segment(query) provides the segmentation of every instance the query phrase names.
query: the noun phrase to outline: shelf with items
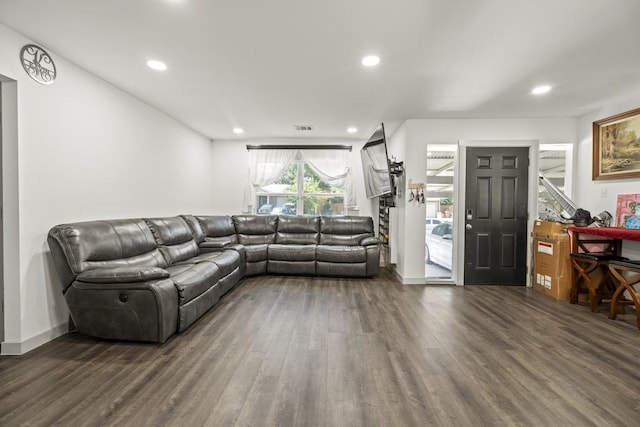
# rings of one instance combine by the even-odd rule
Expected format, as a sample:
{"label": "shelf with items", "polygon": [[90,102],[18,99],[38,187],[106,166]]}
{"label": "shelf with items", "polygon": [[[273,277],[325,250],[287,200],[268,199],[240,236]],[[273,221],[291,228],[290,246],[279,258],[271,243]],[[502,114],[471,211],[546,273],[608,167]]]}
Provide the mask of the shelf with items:
{"label": "shelf with items", "polygon": [[378,232],[378,236],[380,240],[383,245],[387,246],[389,242],[389,208],[395,206],[394,199],[392,195],[384,195],[379,197],[379,215]]}

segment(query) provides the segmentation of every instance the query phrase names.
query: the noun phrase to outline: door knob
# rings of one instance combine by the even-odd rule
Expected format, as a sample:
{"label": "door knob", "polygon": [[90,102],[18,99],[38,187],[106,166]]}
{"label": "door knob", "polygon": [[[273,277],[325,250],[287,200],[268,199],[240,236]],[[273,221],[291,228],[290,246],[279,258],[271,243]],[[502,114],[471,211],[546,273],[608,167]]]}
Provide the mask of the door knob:
{"label": "door knob", "polygon": [[468,230],[472,229],[472,225],[471,224],[467,224],[466,223],[465,228]]}

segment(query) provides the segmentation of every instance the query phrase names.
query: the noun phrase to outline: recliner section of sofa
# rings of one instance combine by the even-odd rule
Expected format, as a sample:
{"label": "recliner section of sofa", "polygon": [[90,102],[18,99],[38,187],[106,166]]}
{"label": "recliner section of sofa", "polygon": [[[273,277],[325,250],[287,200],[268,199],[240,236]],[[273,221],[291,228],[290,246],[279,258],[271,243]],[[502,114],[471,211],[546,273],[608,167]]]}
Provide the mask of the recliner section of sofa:
{"label": "recliner section of sofa", "polygon": [[216,303],[220,297],[241,280],[240,269],[240,257],[236,251],[226,250],[218,252],[202,253],[189,226],[182,217],[171,217],[167,218],[154,218],[145,220],[150,229],[161,252],[168,264],[166,268],[175,284],[178,291],[179,300],[178,315],[178,331],[183,331]]}
{"label": "recliner section of sofa", "polygon": [[171,335],[187,328],[218,301],[221,295],[241,281],[241,257],[235,250],[227,249],[213,253],[202,253],[188,225],[180,216],[167,218],[108,220],[59,225],[49,231],[48,242],[63,283],[63,291],[72,318],[79,332],[95,337],[111,339],[163,342]]}
{"label": "recliner section of sofa", "polygon": [[240,268],[239,273],[241,277],[245,277],[246,253],[243,245],[239,244],[237,238],[233,222],[229,216],[201,216],[197,217],[193,215],[180,215],[189,226],[196,242],[203,253],[220,252],[230,249],[238,253],[240,260]]}
{"label": "recliner section of sofa", "polygon": [[320,233],[320,218],[315,216],[281,216],[278,221],[278,225],[274,243],[269,245],[268,252],[267,272],[274,274],[316,275],[316,250]]}
{"label": "recliner section of sofa", "polygon": [[181,215],[175,217],[92,221],[54,226],[49,232],[48,241],[54,261],[63,283],[63,290],[72,319],[80,333],[101,338],[127,340],[163,342],[174,333],[183,331],[217,303],[221,296],[232,289],[246,276],[265,274],[281,274],[367,277],[379,273],[380,242],[373,234],[373,220],[368,217],[266,216],[251,215],[217,216]]}
{"label": "recliner section of sofa", "polygon": [[373,220],[368,217],[322,217],[320,227],[321,231],[319,244],[317,248],[317,274],[331,276],[371,276],[377,274],[379,270],[379,240],[373,236]]}
{"label": "recliner section of sofa", "polygon": [[144,220],[140,219],[92,221],[72,224],[59,225],[51,229],[48,236],[48,243],[56,266],[63,282],[63,290],[73,322],[81,333],[99,338],[163,342],[177,330],[178,316],[178,301],[175,284],[165,268],[169,266],[161,253],[152,233]]}

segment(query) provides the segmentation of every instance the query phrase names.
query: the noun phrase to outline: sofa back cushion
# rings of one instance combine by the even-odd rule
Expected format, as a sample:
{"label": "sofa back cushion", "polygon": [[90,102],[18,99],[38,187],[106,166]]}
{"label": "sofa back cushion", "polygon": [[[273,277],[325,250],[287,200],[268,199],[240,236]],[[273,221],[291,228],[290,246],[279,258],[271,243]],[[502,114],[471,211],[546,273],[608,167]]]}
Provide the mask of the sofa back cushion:
{"label": "sofa back cushion", "polygon": [[163,268],[168,265],[160,252],[149,227],[143,219],[118,219],[114,220],[100,220],[58,225],[49,230],[48,241],[54,260],[64,282],[64,288],[68,287],[78,274],[91,269],[103,267],[140,266],[157,267]]}
{"label": "sofa back cushion", "polygon": [[316,216],[279,216],[277,225],[276,244],[296,244],[300,245],[309,244],[319,244],[320,218]]}
{"label": "sofa back cushion", "polygon": [[261,215],[237,215],[232,217],[235,228],[237,234],[238,242],[244,245],[263,244],[270,244],[275,243],[275,239],[277,228],[278,217],[270,215],[263,216]]}
{"label": "sofa back cushion", "polygon": [[158,246],[168,265],[172,265],[178,262],[183,261],[198,255],[200,251],[189,226],[182,217],[166,217],[164,218],[150,218],[145,220],[149,227]]}
{"label": "sofa back cushion", "polygon": [[199,244],[204,241],[205,235],[200,223],[197,218],[193,215],[180,215],[189,227],[196,243]]}
{"label": "sofa back cushion", "polygon": [[231,217],[227,216],[196,216],[197,219],[203,231],[204,239],[210,244],[218,244],[219,248],[238,243],[238,239],[234,223]]}
{"label": "sofa back cushion", "polygon": [[373,221],[371,217],[359,216],[346,216],[344,217],[321,217],[320,224],[320,244],[325,245],[345,245],[349,246],[358,245],[366,237],[370,237],[374,236],[373,225]]}

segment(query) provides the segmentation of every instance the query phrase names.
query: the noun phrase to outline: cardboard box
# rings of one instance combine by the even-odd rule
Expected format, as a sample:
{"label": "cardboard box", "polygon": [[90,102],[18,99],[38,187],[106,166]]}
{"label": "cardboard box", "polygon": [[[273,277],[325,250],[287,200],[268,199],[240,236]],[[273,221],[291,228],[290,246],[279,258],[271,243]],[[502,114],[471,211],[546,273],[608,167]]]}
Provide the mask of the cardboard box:
{"label": "cardboard box", "polygon": [[533,233],[531,234],[535,237],[546,238],[546,237],[553,238],[559,235],[567,235],[567,228],[573,224],[566,224],[557,222],[547,221],[542,221],[538,220],[534,222]]}
{"label": "cardboard box", "polygon": [[570,254],[570,240],[568,234],[554,233],[536,235],[534,232],[534,259],[533,286],[534,290],[561,301],[568,301],[571,287],[572,273]]}

